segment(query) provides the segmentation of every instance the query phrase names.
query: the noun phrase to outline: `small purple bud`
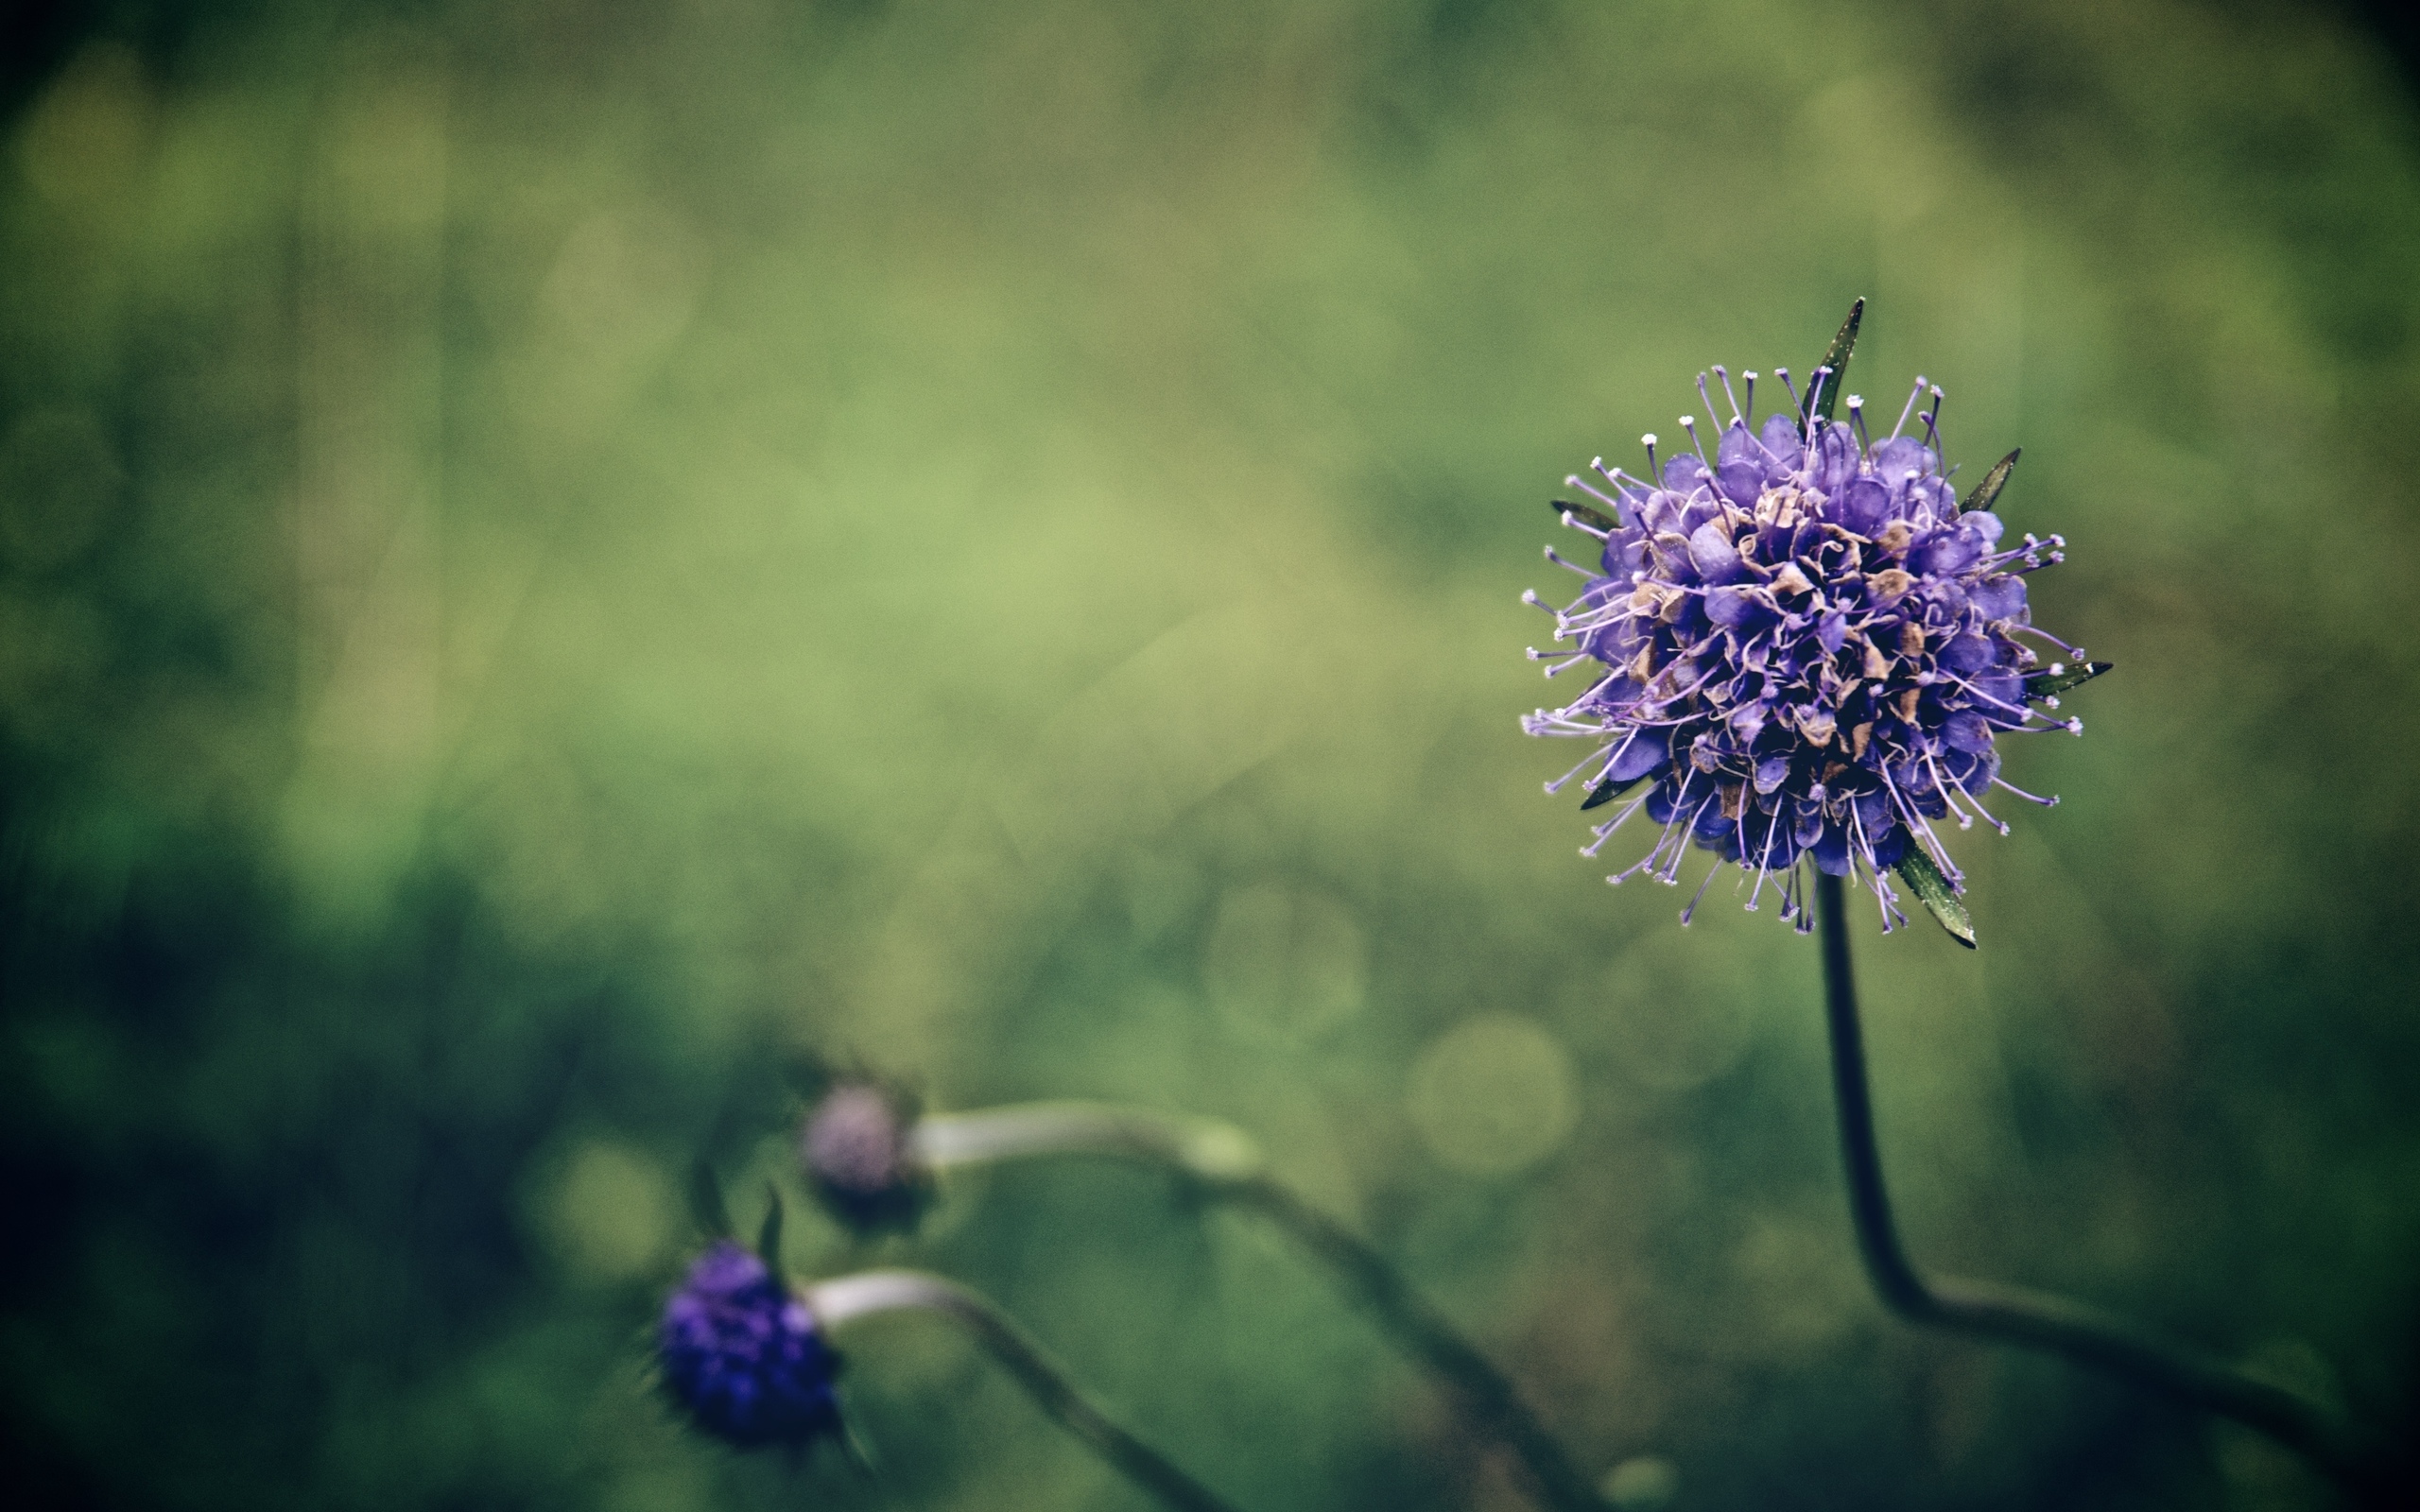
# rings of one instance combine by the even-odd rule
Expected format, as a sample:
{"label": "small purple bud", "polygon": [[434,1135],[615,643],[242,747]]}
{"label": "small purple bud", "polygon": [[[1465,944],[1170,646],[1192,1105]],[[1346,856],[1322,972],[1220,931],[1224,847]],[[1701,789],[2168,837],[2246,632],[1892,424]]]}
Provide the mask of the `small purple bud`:
{"label": "small purple bud", "polygon": [[666,1304],[659,1331],[658,1360],[663,1386],[699,1429],[741,1448],[804,1443],[839,1428],[838,1408],[832,1383],[839,1359],[824,1343],[805,1304],[785,1289],[759,1257],[724,1239],[701,1253]]}
{"label": "small purple bud", "polygon": [[808,1178],[825,1208],[848,1226],[862,1232],[914,1228],[933,1195],[930,1176],[915,1159],[908,1141],[917,1111],[907,1100],[870,1081],[846,1081],[835,1084],[809,1113],[801,1136],[801,1157]]}

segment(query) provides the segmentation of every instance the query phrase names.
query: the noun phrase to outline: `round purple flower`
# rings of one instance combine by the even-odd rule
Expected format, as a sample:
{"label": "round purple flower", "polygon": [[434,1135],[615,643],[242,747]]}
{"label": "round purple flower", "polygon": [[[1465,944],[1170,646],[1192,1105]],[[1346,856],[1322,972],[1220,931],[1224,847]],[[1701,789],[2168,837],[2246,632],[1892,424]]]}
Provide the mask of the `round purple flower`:
{"label": "round purple flower", "polygon": [[801,1444],[839,1426],[833,1383],[838,1357],[824,1344],[807,1306],[781,1284],[762,1260],[727,1239],[716,1242],[693,1263],[684,1281],[666,1301],[659,1336],[659,1361],[664,1386],[701,1429],[742,1448],[777,1443]]}
{"label": "round purple flower", "polygon": [[[1589,857],[1641,810],[1660,830],[1646,854],[1608,881],[1643,874],[1674,884],[1690,841],[1754,876],[1748,909],[1777,878],[1783,918],[1812,928],[1800,858],[1875,890],[1887,930],[1904,919],[1885,874],[1896,866],[1915,886],[1962,890],[1934,820],[2006,828],[1984,805],[1995,789],[2048,805],[2001,780],[1996,738],[2008,731],[2083,729],[2032,707],[2083,676],[2044,662],[2033,642],[2081,662],[2083,652],[2031,627],[2024,575],[2060,558],[2060,537],[2003,546],[2003,523],[1986,508],[2007,471],[1997,467],[1963,509],[1942,469],[1937,426],[1941,394],[1921,378],[1887,438],[1872,438],[1858,397],[1837,423],[1814,402],[1754,421],[1754,373],[1746,374],[1746,405],[1716,367],[1733,416],[1709,453],[1686,416],[1692,449],[1658,463],[1654,436],[1646,437],[1649,480],[1593,463],[1601,484],[1568,478],[1604,507],[1564,504],[1565,523],[1602,542],[1595,569],[1547,555],[1588,580],[1556,620],[1549,678],[1584,666],[1594,679],[1573,703],[1524,717],[1527,733],[1589,739],[1596,749],[1547,791],[1582,779],[1591,810],[1646,784],[1593,831]],[[1703,376],[1697,385],[1710,418],[1718,414]]]}

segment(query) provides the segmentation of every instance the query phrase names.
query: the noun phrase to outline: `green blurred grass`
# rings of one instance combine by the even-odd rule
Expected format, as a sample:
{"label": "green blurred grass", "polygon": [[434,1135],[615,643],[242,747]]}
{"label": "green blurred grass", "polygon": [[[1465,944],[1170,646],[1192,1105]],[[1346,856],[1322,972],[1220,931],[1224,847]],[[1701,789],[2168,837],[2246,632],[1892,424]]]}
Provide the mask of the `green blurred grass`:
{"label": "green blurred grass", "polygon": [[[1864,943],[1884,1135],[1912,1245],[1930,1264],[2071,1290],[2409,1419],[2415,1349],[2411,910],[2393,885],[2411,841],[2415,164],[2410,97],[2353,36],[2184,4],[1285,8],[515,4],[348,13],[265,6],[145,52],[92,43],[10,124],[0,207],[0,693],[9,809],[7,1139],[41,1241],[14,1260],[3,1369],[11,1435],[66,1491],[96,1505],[1129,1505],[958,1342],[906,1324],[865,1334],[854,1388],[890,1489],[727,1459],[681,1436],[645,1390],[643,1324],[683,1244],[677,1173],[714,1139],[735,1192],[780,1169],[774,1058],[804,1048],[902,1073],[945,1108],[1046,1094],[1115,1097],[1237,1119],[1506,1360],[1592,1469],[1654,1453],[1679,1468],[1680,1506],[2323,1506],[2319,1491],[2261,1449],[2055,1366],[1896,1330],[1861,1291],[1832,1169],[1810,950],[1716,898],[1684,935],[1669,893],[1605,890],[1513,716],[1547,696],[1520,658],[1559,478],[1691,406],[1698,367],[1806,366],[1853,293],[1874,298],[1858,387],[1943,383],[1954,460],[2027,448],[2004,513],[2073,547],[2035,586],[2039,618],[2122,668],[2072,700],[2091,733],[2014,751],[2014,779],[2066,801],[1962,844],[1986,949],[1971,958],[1921,932]],[[1295,1258],[1128,1172],[1037,1168],[958,1191],[911,1257],[991,1290],[1174,1455],[1248,1506],[1511,1504],[1511,1483]],[[793,1259],[827,1270],[870,1258],[809,1220]]]}

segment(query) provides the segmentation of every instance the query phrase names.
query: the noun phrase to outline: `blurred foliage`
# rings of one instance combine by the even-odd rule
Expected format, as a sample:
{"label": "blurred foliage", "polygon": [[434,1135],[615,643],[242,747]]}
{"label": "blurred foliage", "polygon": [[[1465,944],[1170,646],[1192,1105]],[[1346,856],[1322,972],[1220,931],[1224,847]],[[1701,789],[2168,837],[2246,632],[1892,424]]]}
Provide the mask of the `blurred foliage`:
{"label": "blurred foliage", "polygon": [[[1813,951],[1762,914],[1601,885],[1569,801],[1536,790],[1575,753],[1520,740],[1549,498],[1564,473],[1691,406],[1698,368],[1809,364],[1851,294],[1870,294],[1861,386],[1943,383],[1954,460],[2027,449],[2002,512],[2073,547],[2034,587],[2039,618],[2120,667],[2070,700],[2087,738],[2010,742],[2014,780],[2067,801],[1962,843],[1982,951],[1920,930],[1863,941],[1882,1128],[1912,1247],[1932,1266],[2069,1290],[2407,1422],[2420,1383],[2420,1124],[2411,908],[2393,882],[2414,846],[2420,204],[2411,101],[2378,53],[2330,21],[2162,0],[1223,6],[517,0],[340,8],[262,1],[89,36],[18,92],[0,149],[0,753],[8,1276],[0,1397],[23,1485],[77,1506],[1131,1506],[1134,1502],[942,1329],[890,1320],[850,1336],[853,1399],[884,1476],[736,1459],[683,1437],[648,1390],[645,1329],[686,1243],[679,1173],[712,1152],[749,1223],[786,1161],[784,1059],[850,1059],[909,1078],[936,1107],[1093,1095],[1234,1118],[1488,1345],[1627,1504],[1685,1507],[2321,1507],[2323,1492],[2267,1447],[2045,1361],[1897,1328],[1861,1289],[1832,1160]],[[1247,1508],[1513,1506],[1513,1485],[1297,1256],[1130,1170],[1009,1169],[952,1188],[923,1237],[868,1251],[802,1216],[789,1253],[808,1272],[905,1259],[998,1297],[1142,1431]]]}

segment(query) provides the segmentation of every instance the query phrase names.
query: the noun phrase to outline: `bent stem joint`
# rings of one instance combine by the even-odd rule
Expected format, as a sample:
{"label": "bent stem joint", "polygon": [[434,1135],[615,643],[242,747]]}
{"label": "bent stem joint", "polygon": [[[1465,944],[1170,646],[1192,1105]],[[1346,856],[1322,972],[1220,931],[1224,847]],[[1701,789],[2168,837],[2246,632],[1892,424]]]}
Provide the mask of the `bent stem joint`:
{"label": "bent stem joint", "polygon": [[2064,1298],[1985,1283],[1945,1279],[1928,1283],[1910,1262],[1893,1221],[1873,1121],[1841,878],[1818,873],[1817,887],[1835,1099],[1851,1214],[1862,1260],[1876,1292],[1891,1310],[1908,1321],[2046,1349],[2257,1429],[2292,1450],[2366,1503],[2386,1491],[2384,1473],[2374,1457],[2358,1450],[2335,1414],[2307,1398],[2153,1336],[2133,1324]]}

